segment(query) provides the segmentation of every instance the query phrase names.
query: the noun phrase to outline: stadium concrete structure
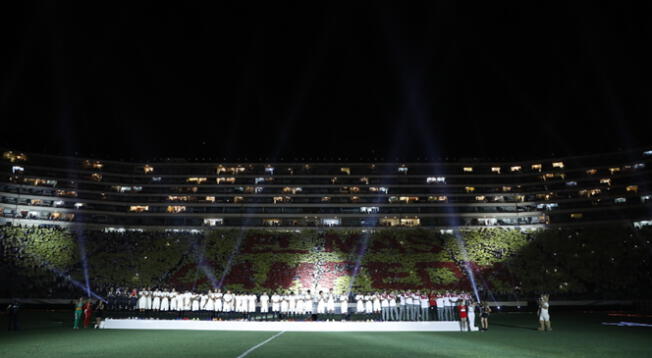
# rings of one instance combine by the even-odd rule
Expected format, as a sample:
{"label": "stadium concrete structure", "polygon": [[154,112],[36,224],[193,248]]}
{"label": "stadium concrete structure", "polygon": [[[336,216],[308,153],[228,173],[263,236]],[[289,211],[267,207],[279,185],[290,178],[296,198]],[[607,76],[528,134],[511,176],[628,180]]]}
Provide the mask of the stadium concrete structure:
{"label": "stadium concrete structure", "polygon": [[486,162],[482,161],[391,163],[328,163],[324,162],[298,163],[223,163],[171,160],[142,163],[35,154],[4,150],[0,166],[0,224],[73,226],[78,225],[109,230],[204,230],[211,227],[336,228],[426,227],[447,230],[459,226],[471,228],[501,227],[526,229],[554,225],[564,225],[619,221],[639,225],[649,224],[652,217],[652,198],[650,190],[652,149],[614,153],[512,162]]}

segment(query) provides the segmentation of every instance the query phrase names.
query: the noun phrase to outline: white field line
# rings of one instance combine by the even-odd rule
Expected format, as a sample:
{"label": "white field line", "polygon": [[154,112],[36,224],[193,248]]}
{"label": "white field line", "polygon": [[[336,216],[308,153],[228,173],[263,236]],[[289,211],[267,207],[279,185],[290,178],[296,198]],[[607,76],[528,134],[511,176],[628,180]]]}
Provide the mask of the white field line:
{"label": "white field line", "polygon": [[250,348],[237,357],[238,358],[243,358],[249,354],[256,349],[265,344],[276,338],[284,333],[285,333],[285,331],[281,331],[269,338]]}

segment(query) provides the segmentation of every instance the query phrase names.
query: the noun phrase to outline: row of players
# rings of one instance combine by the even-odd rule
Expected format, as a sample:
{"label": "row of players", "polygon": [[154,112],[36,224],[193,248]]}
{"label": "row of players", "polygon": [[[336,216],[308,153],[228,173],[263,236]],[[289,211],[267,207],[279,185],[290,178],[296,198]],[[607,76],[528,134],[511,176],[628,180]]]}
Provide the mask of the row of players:
{"label": "row of players", "polygon": [[112,290],[107,297],[110,309],[136,309],[140,311],[201,311],[234,313],[272,313],[284,315],[293,314],[301,315],[314,313],[321,314],[348,314],[352,311],[359,314],[378,315],[383,321],[396,320],[456,320],[456,311],[455,306],[461,303],[474,307],[470,294],[461,292],[410,291],[357,294],[353,296],[355,304],[349,307],[349,294],[336,295],[331,288],[328,292],[321,291],[317,294],[312,294],[310,289],[298,294],[291,292],[284,294],[274,292],[270,297],[266,292],[259,296],[252,294],[232,293],[231,291],[211,290],[205,293],[185,292],[143,289],[139,291]]}

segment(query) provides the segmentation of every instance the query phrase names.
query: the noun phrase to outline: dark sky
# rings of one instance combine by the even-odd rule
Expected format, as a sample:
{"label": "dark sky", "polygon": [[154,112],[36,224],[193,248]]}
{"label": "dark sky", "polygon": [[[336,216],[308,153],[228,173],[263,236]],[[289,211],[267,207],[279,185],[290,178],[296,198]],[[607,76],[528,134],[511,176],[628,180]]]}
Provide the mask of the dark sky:
{"label": "dark sky", "polygon": [[237,1],[189,2],[148,2],[79,1],[71,3],[44,1],[10,8],[0,4],[0,117],[3,123],[0,146],[27,151],[86,155],[104,158],[158,158],[162,157],[301,160],[320,158],[379,159],[469,158],[532,158],[608,151],[650,145],[652,104],[650,8],[618,1],[610,5],[520,2],[496,4],[492,2],[363,2],[301,1],[288,3]]}

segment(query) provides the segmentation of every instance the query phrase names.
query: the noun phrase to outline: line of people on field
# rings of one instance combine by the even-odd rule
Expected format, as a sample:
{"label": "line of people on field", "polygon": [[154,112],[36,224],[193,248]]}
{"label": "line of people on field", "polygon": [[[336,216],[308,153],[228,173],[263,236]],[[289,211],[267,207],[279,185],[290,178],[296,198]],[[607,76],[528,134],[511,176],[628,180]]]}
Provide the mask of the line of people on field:
{"label": "line of people on field", "polygon": [[462,305],[474,315],[476,305],[473,301],[470,294],[465,292],[435,291],[411,291],[371,292],[348,295],[344,294],[335,294],[332,289],[313,294],[310,289],[298,294],[291,291],[264,293],[258,296],[252,293],[235,293],[229,290],[224,292],[218,289],[201,293],[188,291],[164,290],[155,289],[129,290],[116,289],[109,292],[107,296],[109,310],[128,310],[166,312],[170,311],[213,312],[213,317],[225,319],[242,318],[242,313],[250,315],[257,313],[265,314],[264,319],[291,319],[303,315],[317,314],[319,319],[334,320],[336,315],[340,315],[339,319],[347,319],[347,315],[354,314],[367,320],[382,321],[456,321],[460,319],[460,312],[458,306]]}

